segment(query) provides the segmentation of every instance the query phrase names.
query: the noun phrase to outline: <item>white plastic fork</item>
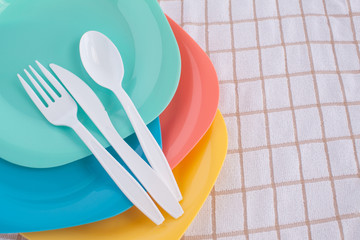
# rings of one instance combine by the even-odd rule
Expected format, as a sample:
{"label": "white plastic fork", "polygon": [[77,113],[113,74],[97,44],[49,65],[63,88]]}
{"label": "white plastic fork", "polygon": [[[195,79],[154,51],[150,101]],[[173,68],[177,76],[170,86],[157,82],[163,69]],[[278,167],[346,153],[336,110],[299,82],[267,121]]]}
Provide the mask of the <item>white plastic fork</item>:
{"label": "white plastic fork", "polygon": [[[30,70],[38,80],[38,83],[27,70],[24,70],[26,75],[43,99],[47,106],[43,103],[27,82],[22,78],[20,74],[17,75],[25,90],[34,103],[49,122],[57,126],[66,126],[72,128],[91,151],[112,179],[129,200],[150,219],[157,225],[161,224],[164,220],[164,218],[150,197],[141,186],[116,160],[93,136],[82,124],[77,117],[77,104],[66,90],[62,86],[59,82],[52,78],[48,80],[59,93],[59,97],[36,71],[33,67],[29,66]],[[41,70],[45,69],[41,64],[37,62]],[[47,92],[47,93],[42,89],[44,88]],[[51,97],[51,98],[46,94],[48,93]]]}

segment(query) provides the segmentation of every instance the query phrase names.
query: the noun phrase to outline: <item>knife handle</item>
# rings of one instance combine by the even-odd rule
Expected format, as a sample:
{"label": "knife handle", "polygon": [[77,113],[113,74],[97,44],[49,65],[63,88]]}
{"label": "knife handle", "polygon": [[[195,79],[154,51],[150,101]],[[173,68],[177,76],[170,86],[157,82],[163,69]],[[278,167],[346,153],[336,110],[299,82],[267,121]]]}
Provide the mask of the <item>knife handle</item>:
{"label": "knife handle", "polygon": [[127,143],[123,140],[114,127],[110,122],[106,123],[106,121],[102,123],[108,127],[100,129],[102,133],[108,141],[132,172],[154,200],[167,212],[173,217],[176,218],[180,217],[184,212],[178,201],[175,197],[172,192],[156,171],[151,168]]}
{"label": "knife handle", "polygon": [[156,224],[159,225],[164,221],[164,218],[152,200],[149,196],[141,186],[121,165],[93,136],[78,120],[73,124],[72,128],[91,151],[112,179],[128,199],[141,211],[150,219]]}
{"label": "knife handle", "polygon": [[182,200],[182,196],[173,174],[166,158],[160,147],[145,124],[134,104],[128,95],[123,88],[118,88],[115,94],[121,103],[133,127],[138,138],[142,148],[149,162],[152,167],[160,176],[168,186],[178,201]]}

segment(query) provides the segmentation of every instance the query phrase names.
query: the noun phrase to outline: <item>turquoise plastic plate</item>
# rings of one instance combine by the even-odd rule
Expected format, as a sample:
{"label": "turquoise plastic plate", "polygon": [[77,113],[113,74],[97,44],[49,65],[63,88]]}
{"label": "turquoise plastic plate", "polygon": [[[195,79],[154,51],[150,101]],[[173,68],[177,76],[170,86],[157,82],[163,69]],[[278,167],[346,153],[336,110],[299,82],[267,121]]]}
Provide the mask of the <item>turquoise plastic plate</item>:
{"label": "turquoise plastic plate", "polygon": [[[180,56],[176,41],[166,18],[155,0],[75,0],[1,0],[0,5],[0,110],[1,114],[0,123],[0,157],[18,165],[37,168],[51,167],[63,165],[90,155],[88,150],[71,129],[52,126],[40,113],[26,95],[15,74],[22,72],[24,68],[38,60],[45,65],[54,62],[70,70],[87,82],[102,100],[114,124],[122,137],[126,137],[134,132],[122,108],[114,95],[91,80],[83,68],[80,59],[78,46],[82,34],[90,30],[97,30],[107,35],[113,40],[120,51],[124,60],[125,74],[123,86],[133,100],[145,122],[148,123],[155,119],[166,107],[172,98],[178,85],[180,74]],[[108,144],[83,112],[79,112],[79,118],[107,148]]]}
{"label": "turquoise plastic plate", "polygon": [[[133,205],[128,200],[113,182],[98,162],[92,155],[84,159],[59,167],[44,169],[34,169],[19,166],[0,159],[0,233],[12,233],[48,230],[80,225],[100,220],[114,216],[125,211]],[[152,122],[148,126],[158,143],[161,145],[161,132],[158,118]],[[128,144],[145,159],[144,155],[135,134],[133,134],[125,139]],[[114,156],[121,163],[126,167],[111,147],[107,148]]]}

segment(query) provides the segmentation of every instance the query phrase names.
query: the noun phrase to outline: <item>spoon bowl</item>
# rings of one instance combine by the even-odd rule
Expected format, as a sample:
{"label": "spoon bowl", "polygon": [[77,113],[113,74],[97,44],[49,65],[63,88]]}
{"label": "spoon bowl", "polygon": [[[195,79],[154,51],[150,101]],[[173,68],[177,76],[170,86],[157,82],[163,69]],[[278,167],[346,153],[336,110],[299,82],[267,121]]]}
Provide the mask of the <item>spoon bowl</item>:
{"label": "spoon bowl", "polygon": [[103,87],[110,89],[118,88],[121,86],[122,80],[124,76],[124,67],[123,63],[122,58],[117,48],[114,44],[108,37],[101,33],[96,31],[90,31],[85,33],[82,37],[80,41],[80,54],[83,65],[88,73],[95,82]]}

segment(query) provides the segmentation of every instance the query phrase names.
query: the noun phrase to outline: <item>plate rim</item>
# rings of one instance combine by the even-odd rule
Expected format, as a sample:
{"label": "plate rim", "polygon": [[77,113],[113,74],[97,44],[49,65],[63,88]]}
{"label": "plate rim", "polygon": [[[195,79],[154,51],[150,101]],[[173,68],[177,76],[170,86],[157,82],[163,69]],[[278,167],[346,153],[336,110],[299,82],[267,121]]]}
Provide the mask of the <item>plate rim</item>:
{"label": "plate rim", "polygon": [[[209,57],[189,34],[179,26],[176,22],[166,15],[169,22],[175,34],[181,35],[182,42],[177,41],[180,46],[184,45],[184,48],[180,47],[180,54],[182,54],[182,50],[188,52],[186,53],[192,57],[196,56],[198,72],[202,74],[201,79],[202,84],[201,85],[201,106],[197,107],[200,109],[197,113],[197,118],[186,119],[189,121],[196,121],[196,127],[195,124],[188,139],[181,141],[185,143],[185,151],[179,151],[175,154],[170,154],[168,151],[176,149],[173,145],[169,147],[164,140],[164,152],[166,152],[170,159],[174,159],[175,160],[170,162],[171,167],[176,167],[181,161],[201,139],[210,127],[215,117],[217,112],[220,94],[219,91],[219,83],[216,70]],[[172,107],[172,103],[170,103],[167,108],[160,116],[160,121],[163,127],[165,116],[173,114],[168,109]],[[167,132],[162,130],[163,139],[165,140]],[[178,88],[179,90],[182,86],[180,84]],[[191,105],[194,105],[193,100]],[[181,74],[180,80],[183,76]],[[190,132],[188,128],[186,131]],[[198,103],[194,104],[198,106]],[[170,125],[172,123],[166,123]]]}

